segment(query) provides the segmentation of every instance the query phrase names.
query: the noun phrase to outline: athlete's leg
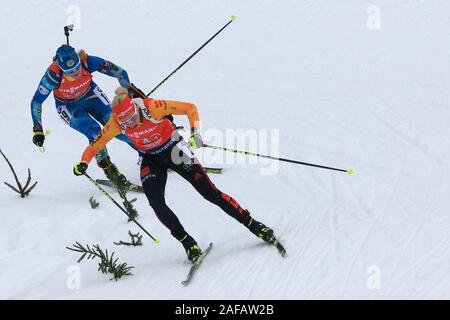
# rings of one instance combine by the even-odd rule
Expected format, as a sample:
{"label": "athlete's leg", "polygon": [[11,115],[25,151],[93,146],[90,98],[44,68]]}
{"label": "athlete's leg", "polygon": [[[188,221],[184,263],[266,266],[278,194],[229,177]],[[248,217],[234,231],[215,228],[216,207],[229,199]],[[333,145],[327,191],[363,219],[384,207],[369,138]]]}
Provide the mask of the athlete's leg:
{"label": "athlete's leg", "polygon": [[141,165],[141,182],[150,205],[153,209],[158,218],[170,231],[175,238],[179,240],[185,235],[185,231],[179,220],[173,211],[167,206],[164,195],[167,178],[167,168],[164,167],[159,163],[153,160],[151,156],[145,155],[144,154]]}
{"label": "athlete's leg", "polygon": [[206,172],[196,158],[185,142],[181,141],[172,149],[169,168],[170,167],[190,183],[205,199],[218,206],[229,215],[244,225],[254,234],[269,243],[273,244],[276,240],[272,229],[251,217],[249,211],[243,209],[235,199],[219,190],[212,182]]}
{"label": "athlete's leg", "polygon": [[165,187],[167,179],[167,167],[150,156],[143,156],[141,167],[141,182],[150,205],[158,218],[170,231],[173,237],[180,241],[186,251],[189,260],[194,261],[200,256],[201,250],[194,239],[187,233],[176,215],[167,205],[165,199]]}
{"label": "athlete's leg", "polygon": [[249,212],[243,209],[235,199],[219,190],[213,183],[203,168],[197,160],[192,152],[188,147],[184,140],[178,143],[171,151],[171,159],[169,167],[175,171],[190,183],[205,199],[218,206],[229,215],[242,223]]}
{"label": "athlete's leg", "polygon": [[[73,129],[81,133],[86,136],[90,143],[93,141],[100,131],[101,129],[99,125],[95,120],[91,118],[82,105],[74,103],[70,103],[66,104],[56,101],[56,105],[57,111],[63,121],[67,124]],[[106,148],[103,148],[96,156],[97,163],[98,162],[106,158],[107,158],[108,154]]]}

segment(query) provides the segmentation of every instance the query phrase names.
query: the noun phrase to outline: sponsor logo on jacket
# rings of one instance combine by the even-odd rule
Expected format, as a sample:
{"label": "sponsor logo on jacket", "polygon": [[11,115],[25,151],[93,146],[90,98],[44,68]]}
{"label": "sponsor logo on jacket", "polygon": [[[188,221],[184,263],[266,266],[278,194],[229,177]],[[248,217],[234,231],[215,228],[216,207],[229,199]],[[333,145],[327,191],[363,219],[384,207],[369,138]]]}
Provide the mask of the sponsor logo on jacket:
{"label": "sponsor logo on jacket", "polygon": [[[89,79],[85,81],[76,86],[68,87],[70,88],[65,89],[61,88],[57,90],[62,93],[64,93],[62,94],[68,93],[72,94],[78,92],[76,93],[81,94],[85,92],[79,89],[81,89],[91,84],[91,79]],[[64,81],[64,80],[65,79],[61,80]]]}

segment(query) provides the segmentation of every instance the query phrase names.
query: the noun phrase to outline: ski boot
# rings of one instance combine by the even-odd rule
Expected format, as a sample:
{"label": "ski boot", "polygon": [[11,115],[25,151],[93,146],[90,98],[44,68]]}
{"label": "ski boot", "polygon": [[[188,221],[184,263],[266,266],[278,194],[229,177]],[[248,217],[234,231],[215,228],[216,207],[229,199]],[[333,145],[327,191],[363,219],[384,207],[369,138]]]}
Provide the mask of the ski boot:
{"label": "ski boot", "polygon": [[274,231],[270,228],[266,226],[262,223],[252,218],[248,212],[248,214],[244,216],[243,224],[254,234],[261,239],[267,243],[276,247],[281,256],[284,257],[286,256],[286,251],[283,245],[278,241],[274,235]]}
{"label": "ski boot", "polygon": [[98,162],[97,163],[99,167],[103,170],[106,176],[113,184],[123,186],[128,188],[130,184],[126,177],[119,171],[116,165],[111,162],[109,156],[108,157],[103,159]]}
{"label": "ski boot", "polygon": [[197,243],[190,235],[186,234],[180,241],[182,244],[185,250],[188,257],[188,260],[192,262],[193,263],[195,263],[202,253],[200,248]]}
{"label": "ski boot", "polygon": [[249,215],[247,215],[243,223],[251,232],[264,241],[272,245],[274,245],[278,242],[274,235],[274,231],[270,228],[266,226],[262,223],[254,219]]}

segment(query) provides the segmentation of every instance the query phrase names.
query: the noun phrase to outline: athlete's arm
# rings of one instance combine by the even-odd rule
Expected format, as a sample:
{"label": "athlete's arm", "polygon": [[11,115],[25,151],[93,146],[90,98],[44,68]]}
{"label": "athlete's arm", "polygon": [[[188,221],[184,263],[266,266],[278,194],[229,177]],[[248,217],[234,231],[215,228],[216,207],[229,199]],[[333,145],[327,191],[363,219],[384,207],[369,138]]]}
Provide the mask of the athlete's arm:
{"label": "athlete's arm", "polygon": [[121,129],[114,117],[112,116],[102,129],[101,131],[93,141],[84,151],[82,155],[81,161],[89,164],[90,162],[99,151],[104,148],[107,143],[116,136],[121,134]]}
{"label": "athlete's arm", "polygon": [[87,59],[87,63],[88,71],[92,73],[96,71],[100,72],[104,74],[118,79],[121,86],[127,88],[129,87],[130,81],[129,77],[125,69],[124,69],[110,61],[99,57],[89,55]]}
{"label": "athlete's arm", "polygon": [[157,100],[150,98],[146,98],[148,99],[144,99],[144,103],[147,108],[151,114],[153,118],[157,120],[161,120],[165,117],[169,115],[187,115],[189,120],[191,131],[199,131],[200,127],[200,121],[198,112],[197,108],[194,104],[186,102],[166,100]]}
{"label": "athlete's arm", "polygon": [[38,126],[42,126],[42,121],[41,117],[42,111],[42,105],[44,101],[45,101],[52,91],[58,87],[60,82],[60,76],[55,72],[49,68],[48,68],[45,73],[41,80],[37,89],[36,90],[31,102],[31,112],[33,124],[34,127]]}

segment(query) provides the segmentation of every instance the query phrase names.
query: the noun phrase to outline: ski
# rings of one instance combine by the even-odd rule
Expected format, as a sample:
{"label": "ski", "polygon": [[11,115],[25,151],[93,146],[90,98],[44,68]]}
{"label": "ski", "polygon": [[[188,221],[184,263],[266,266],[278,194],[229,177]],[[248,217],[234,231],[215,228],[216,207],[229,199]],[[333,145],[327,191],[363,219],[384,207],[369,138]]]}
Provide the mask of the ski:
{"label": "ski", "polygon": [[212,241],[207,248],[201,255],[197,260],[195,263],[193,263],[185,280],[180,283],[184,286],[185,286],[189,284],[195,272],[203,261],[210,251],[213,245]]}
{"label": "ski", "polygon": [[[216,167],[203,167],[202,165],[203,170],[207,173],[214,174],[221,174],[223,169],[224,168]],[[173,170],[169,168],[168,170],[169,172],[173,172]]]}
{"label": "ski", "polygon": [[[144,190],[142,186],[135,184],[130,182],[130,183],[128,186],[128,190],[139,192],[144,192]],[[104,179],[96,179],[96,182],[102,185],[108,186],[111,187],[115,187],[115,186],[111,181]]]}
{"label": "ski", "polygon": [[[220,174],[222,173],[223,168],[215,167],[203,167],[203,168],[207,173]],[[129,190],[144,193],[144,190],[142,186],[134,183],[130,183],[128,187]],[[110,181],[106,179],[96,179],[96,182],[102,185],[108,186],[111,187],[115,187],[113,183]]]}
{"label": "ski", "polygon": [[277,248],[277,249],[280,254],[283,258],[286,256],[286,251],[282,244],[281,244],[277,239],[273,245]]}
{"label": "ski", "polygon": [[208,173],[217,174],[221,174],[223,169],[223,168],[216,167],[218,168],[212,167],[203,167],[204,170]]}

